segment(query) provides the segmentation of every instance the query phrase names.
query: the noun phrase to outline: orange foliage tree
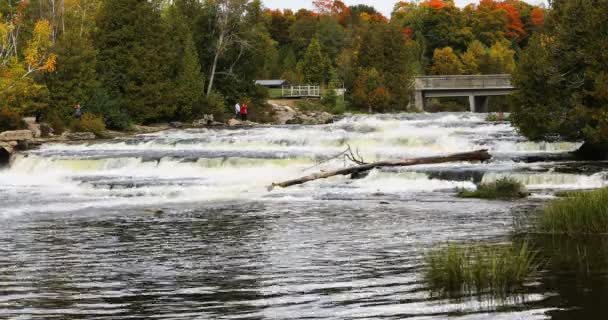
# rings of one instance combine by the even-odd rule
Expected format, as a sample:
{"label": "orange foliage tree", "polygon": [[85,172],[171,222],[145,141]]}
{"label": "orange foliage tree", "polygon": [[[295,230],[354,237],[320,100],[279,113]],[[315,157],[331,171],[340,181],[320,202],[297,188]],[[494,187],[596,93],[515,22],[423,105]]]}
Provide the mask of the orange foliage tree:
{"label": "orange foliage tree", "polygon": [[538,28],[543,26],[544,25],[545,15],[544,10],[541,8],[535,8],[531,11],[530,16],[530,22],[533,27]]}
{"label": "orange foliage tree", "polygon": [[440,9],[444,8],[446,5],[442,0],[429,0],[431,1],[427,1],[420,4],[422,6],[427,6],[437,10]]}

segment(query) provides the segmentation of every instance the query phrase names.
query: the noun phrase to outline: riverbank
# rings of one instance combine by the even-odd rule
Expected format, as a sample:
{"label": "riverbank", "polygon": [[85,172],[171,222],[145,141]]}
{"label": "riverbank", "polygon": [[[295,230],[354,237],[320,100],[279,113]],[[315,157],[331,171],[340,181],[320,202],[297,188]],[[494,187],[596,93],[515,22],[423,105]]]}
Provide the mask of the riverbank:
{"label": "riverbank", "polygon": [[232,118],[224,122],[215,121],[213,115],[206,115],[202,118],[189,123],[177,122],[163,123],[151,125],[132,125],[128,131],[122,131],[104,130],[96,134],[92,132],[76,132],[66,131],[59,135],[54,135],[48,124],[44,123],[36,123],[34,118],[23,118],[28,129],[0,132],[0,167],[9,165],[12,155],[19,151],[31,150],[48,143],[80,143],[90,141],[100,141],[112,139],[126,139],[137,135],[154,133],[172,129],[186,129],[209,128],[219,129],[252,127],[274,125],[316,125],[333,123],[337,116],[324,111],[300,110],[294,100],[268,100],[271,109],[272,122],[266,123],[258,123],[250,121],[242,121]]}

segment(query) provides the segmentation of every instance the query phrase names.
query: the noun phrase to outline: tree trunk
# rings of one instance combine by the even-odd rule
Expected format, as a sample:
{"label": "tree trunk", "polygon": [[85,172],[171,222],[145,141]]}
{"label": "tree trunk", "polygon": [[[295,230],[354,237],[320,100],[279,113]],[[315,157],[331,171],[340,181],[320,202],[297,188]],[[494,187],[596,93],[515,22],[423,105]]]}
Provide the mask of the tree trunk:
{"label": "tree trunk", "polygon": [[224,33],[223,30],[220,34],[218,41],[218,45],[216,49],[216,53],[215,54],[211,72],[210,74],[210,78],[208,87],[206,95],[208,96],[211,94],[212,90],[218,62],[222,49],[224,38]]}
{"label": "tree trunk", "polygon": [[441,156],[410,159],[384,161],[344,168],[339,170],[327,172],[321,172],[306,176],[296,179],[273,184],[267,188],[270,191],[276,187],[284,188],[305,183],[319,179],[323,179],[339,175],[357,174],[381,167],[396,167],[411,166],[423,164],[432,164],[461,161],[486,161],[492,158],[491,157],[487,150],[480,150],[472,152],[462,153]]}

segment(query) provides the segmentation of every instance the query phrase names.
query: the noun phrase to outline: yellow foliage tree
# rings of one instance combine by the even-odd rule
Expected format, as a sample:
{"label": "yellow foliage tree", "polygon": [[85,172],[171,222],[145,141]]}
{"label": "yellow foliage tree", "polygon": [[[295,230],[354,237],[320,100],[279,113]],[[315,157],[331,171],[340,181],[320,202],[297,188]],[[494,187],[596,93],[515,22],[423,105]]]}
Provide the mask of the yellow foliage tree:
{"label": "yellow foliage tree", "polygon": [[44,90],[44,86],[35,84],[31,76],[36,73],[43,72],[52,72],[56,69],[57,56],[50,52],[51,46],[51,30],[50,23],[45,20],[38,21],[34,26],[31,39],[27,42],[23,54],[23,59],[20,58],[12,40],[15,37],[13,33],[16,28],[14,21],[6,20],[0,16],[0,107],[9,107],[21,112],[26,108],[31,107],[37,107],[31,102],[32,98],[39,96]]}
{"label": "yellow foliage tree", "polygon": [[433,65],[431,69],[431,72],[436,75],[458,75],[462,74],[463,70],[463,65],[459,57],[455,53],[451,47],[447,47],[440,49],[435,49],[433,57]]}

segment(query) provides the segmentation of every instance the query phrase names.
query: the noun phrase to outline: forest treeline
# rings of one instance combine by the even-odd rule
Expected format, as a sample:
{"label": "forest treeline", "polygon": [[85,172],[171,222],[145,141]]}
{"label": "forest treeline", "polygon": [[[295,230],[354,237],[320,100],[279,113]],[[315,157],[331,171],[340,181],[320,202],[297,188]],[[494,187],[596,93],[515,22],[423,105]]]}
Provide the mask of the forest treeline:
{"label": "forest treeline", "polygon": [[127,129],[130,124],[180,120],[187,121],[212,113],[219,117],[231,113],[231,105],[246,98],[252,106],[254,120],[263,118],[268,90],[253,85],[255,79],[286,79],[292,84],[319,84],[326,88],[345,87],[350,108],[378,112],[409,110],[412,100],[411,83],[414,76],[422,74],[469,74],[510,73],[514,71],[522,51],[544,27],[546,10],[518,0],[485,0],[459,9],[452,0],[437,0],[396,3],[391,17],[385,17],[372,7],[364,5],[346,6],[342,1],[314,0],[315,10],[268,10],[260,0],[3,0],[0,4],[0,126],[9,127],[22,115],[42,115],[56,127],[70,124],[73,105],[80,104],[92,118],[98,117],[111,129]]}

